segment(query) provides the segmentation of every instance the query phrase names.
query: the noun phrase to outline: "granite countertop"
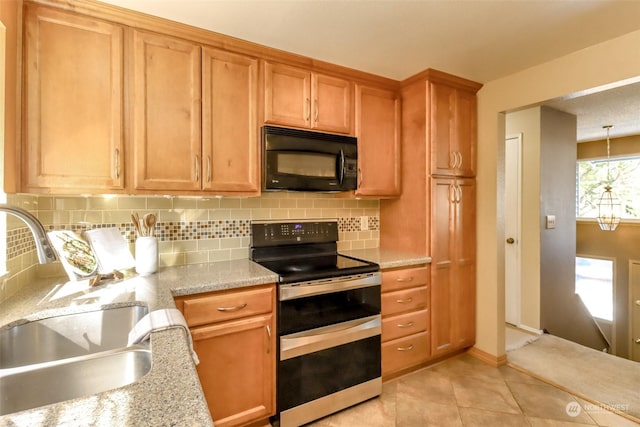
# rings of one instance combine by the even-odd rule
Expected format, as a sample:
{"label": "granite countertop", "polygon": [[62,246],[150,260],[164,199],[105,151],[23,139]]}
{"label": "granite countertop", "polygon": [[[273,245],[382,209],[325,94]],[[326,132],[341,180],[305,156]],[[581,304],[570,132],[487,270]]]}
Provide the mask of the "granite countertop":
{"label": "granite countertop", "polygon": [[[151,333],[152,369],[140,381],[127,386],[93,395],[6,415],[0,417],[0,426],[95,426],[99,425],[138,426],[213,426],[183,329],[175,328]],[[71,282],[61,279],[42,279],[26,287],[0,305],[0,329],[34,320],[64,314],[129,305],[147,305],[150,311],[166,308],[175,308],[174,296],[251,286],[276,282],[277,275],[248,260],[231,261],[165,268],[150,276],[142,277],[132,273],[122,281],[89,287],[88,280]]]}
{"label": "granite countertop", "polygon": [[380,248],[373,248],[369,249],[363,249],[340,251],[341,254],[370,261],[379,264],[381,269],[386,269],[410,266],[412,265],[427,264],[431,262],[431,258],[427,256],[419,255],[412,253],[405,252]]}
{"label": "granite countertop", "polygon": [[[93,395],[6,415],[0,417],[0,426],[89,426],[104,425],[135,426],[213,426],[184,332],[179,328],[151,333],[152,367],[150,372],[134,384]],[[41,279],[27,286],[0,305],[0,329],[43,318],[64,314],[130,305],[147,305],[150,311],[167,308],[175,308],[174,297],[228,289],[233,289],[275,282],[278,275],[246,259],[164,268],[157,273],[144,277],[129,272],[122,281],[105,283],[91,288],[87,281],[69,282],[66,278]],[[382,269],[429,263],[431,258],[376,248],[340,252],[347,255],[378,263]]]}

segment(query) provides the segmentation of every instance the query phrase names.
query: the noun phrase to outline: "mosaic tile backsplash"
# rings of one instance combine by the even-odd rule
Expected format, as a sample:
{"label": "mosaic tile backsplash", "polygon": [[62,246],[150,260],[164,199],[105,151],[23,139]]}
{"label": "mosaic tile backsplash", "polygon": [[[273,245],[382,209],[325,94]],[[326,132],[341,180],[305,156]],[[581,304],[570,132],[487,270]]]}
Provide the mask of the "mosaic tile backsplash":
{"label": "mosaic tile backsplash", "polygon": [[[154,230],[159,242],[161,266],[168,266],[246,258],[249,254],[251,220],[337,219],[339,227],[339,250],[377,247],[379,242],[379,200],[342,199],[339,195],[311,193],[269,193],[256,198],[159,197],[125,196],[106,197],[100,196],[77,197],[20,195],[8,195],[7,203],[22,207],[36,214],[47,230],[68,229],[80,234],[87,229],[116,227],[129,243],[133,255],[134,251],[135,232],[130,217],[135,211],[142,217],[145,213],[153,213],[159,218]],[[7,216],[7,274],[0,283],[0,302],[36,276],[65,275],[60,263],[38,266],[31,234],[20,219]],[[362,219],[367,221],[367,230],[362,230]]]}

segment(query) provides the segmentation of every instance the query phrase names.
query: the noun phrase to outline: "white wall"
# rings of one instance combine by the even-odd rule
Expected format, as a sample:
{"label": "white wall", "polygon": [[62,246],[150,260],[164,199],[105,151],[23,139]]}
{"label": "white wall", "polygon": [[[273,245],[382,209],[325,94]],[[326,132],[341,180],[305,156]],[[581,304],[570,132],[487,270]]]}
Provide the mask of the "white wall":
{"label": "white wall", "polygon": [[640,80],[640,56],[637,51],[640,44],[640,30],[625,35],[485,84],[478,94],[478,138],[477,219],[478,227],[477,242],[477,331],[476,348],[495,356],[504,355],[504,258],[503,196],[501,192],[504,166],[505,112],[536,104],[558,97],[577,93],[627,80]]}

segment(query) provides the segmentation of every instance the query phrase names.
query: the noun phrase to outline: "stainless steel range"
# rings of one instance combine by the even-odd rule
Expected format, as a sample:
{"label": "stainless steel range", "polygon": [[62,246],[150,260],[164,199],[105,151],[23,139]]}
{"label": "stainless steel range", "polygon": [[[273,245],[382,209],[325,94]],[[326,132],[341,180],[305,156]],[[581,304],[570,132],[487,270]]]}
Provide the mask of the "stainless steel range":
{"label": "stainless steel range", "polygon": [[252,222],[251,259],[279,275],[277,318],[278,350],[277,379],[277,416],[281,427],[299,426],[381,394],[381,301],[380,294],[381,278],[378,264],[342,255],[337,252],[338,230],[337,221],[311,221],[289,222]]}

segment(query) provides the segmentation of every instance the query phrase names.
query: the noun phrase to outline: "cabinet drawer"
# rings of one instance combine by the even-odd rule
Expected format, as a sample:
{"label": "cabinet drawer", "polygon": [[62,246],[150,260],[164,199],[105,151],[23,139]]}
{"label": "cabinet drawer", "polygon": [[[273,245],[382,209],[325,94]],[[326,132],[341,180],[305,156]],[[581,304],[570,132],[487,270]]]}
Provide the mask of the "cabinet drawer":
{"label": "cabinet drawer", "polygon": [[382,342],[386,342],[392,340],[428,330],[429,320],[429,313],[428,309],[402,314],[385,318],[382,322]]}
{"label": "cabinet drawer", "polygon": [[420,267],[418,268],[412,268],[389,271],[382,272],[382,284],[381,291],[385,292],[425,285],[428,285],[429,275],[428,267]]}
{"label": "cabinet drawer", "polygon": [[265,288],[253,289],[245,291],[237,291],[229,293],[215,293],[204,296],[189,297],[182,299],[182,311],[187,322],[190,327],[211,323],[220,322],[260,314],[269,313],[273,311],[274,292],[274,286]]}
{"label": "cabinet drawer", "polygon": [[428,308],[428,286],[422,286],[415,288],[386,293],[383,293],[381,297],[382,309],[382,317],[404,312],[420,310]]}
{"label": "cabinet drawer", "polygon": [[382,344],[382,372],[383,376],[417,365],[425,361],[429,358],[429,332],[422,332],[410,336],[387,342]]}

